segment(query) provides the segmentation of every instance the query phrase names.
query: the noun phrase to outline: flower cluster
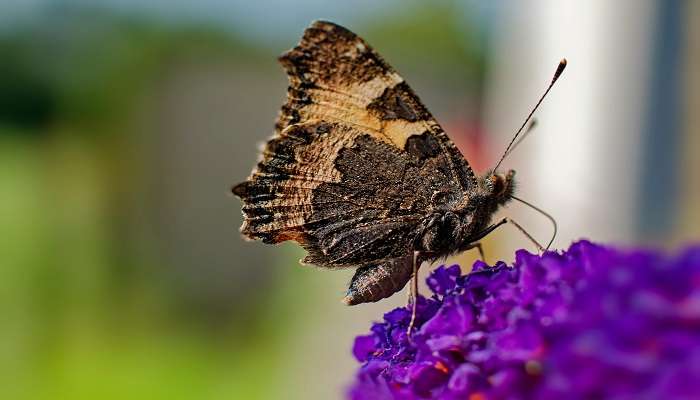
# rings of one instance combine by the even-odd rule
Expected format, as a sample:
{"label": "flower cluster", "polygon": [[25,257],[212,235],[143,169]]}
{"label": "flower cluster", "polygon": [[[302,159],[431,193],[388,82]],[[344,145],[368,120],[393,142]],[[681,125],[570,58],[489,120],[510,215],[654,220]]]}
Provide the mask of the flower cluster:
{"label": "flower cluster", "polygon": [[389,399],[561,399],[617,398],[622,399],[687,399],[700,397],[700,247],[691,248],[672,258],[650,250],[622,251],[580,240],[563,253],[548,252],[539,257],[520,249],[512,266],[499,263],[492,267],[478,261],[470,274],[462,275],[459,266],[439,267],[426,280],[433,293],[431,298],[418,298],[416,331],[409,337],[406,330],[412,313],[409,307],[395,309],[384,315],[384,322],[373,324],[370,335],[356,337],[353,354],[362,365],[348,394],[352,400]]}

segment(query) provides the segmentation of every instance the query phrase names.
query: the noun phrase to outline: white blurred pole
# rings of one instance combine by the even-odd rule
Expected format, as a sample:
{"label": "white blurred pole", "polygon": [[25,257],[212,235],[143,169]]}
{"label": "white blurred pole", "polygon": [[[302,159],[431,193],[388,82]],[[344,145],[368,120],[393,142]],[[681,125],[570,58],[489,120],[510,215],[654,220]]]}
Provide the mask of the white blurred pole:
{"label": "white blurred pole", "polygon": [[[633,219],[635,215],[636,177],[649,71],[654,6],[653,2],[592,0],[585,2],[543,0],[537,1],[508,2],[497,24],[492,73],[489,80],[486,109],[487,129],[505,145],[546,86],[561,57],[568,58],[568,67],[536,115],[538,127],[501,167],[516,169],[520,196],[550,212],[559,221],[560,233],[553,247],[565,247],[573,240],[583,237],[599,240],[626,242],[632,240]],[[523,207],[512,206],[506,212],[521,220],[536,237],[546,242],[551,231],[546,219]],[[520,246],[526,244],[514,233],[507,236]]]}

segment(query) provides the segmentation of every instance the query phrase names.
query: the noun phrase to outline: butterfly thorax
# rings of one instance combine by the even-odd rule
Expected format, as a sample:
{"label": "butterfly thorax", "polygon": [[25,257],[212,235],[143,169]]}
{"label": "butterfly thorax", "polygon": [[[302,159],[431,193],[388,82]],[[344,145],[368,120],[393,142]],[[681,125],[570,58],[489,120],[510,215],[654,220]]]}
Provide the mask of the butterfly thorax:
{"label": "butterfly thorax", "polygon": [[415,250],[427,253],[433,254],[435,259],[448,256],[463,250],[480,238],[480,234],[487,229],[495,212],[509,201],[514,190],[514,171],[510,170],[506,175],[490,172],[478,179],[476,185],[460,203],[446,204],[441,207],[436,207],[431,214],[424,219],[420,232],[415,243]]}

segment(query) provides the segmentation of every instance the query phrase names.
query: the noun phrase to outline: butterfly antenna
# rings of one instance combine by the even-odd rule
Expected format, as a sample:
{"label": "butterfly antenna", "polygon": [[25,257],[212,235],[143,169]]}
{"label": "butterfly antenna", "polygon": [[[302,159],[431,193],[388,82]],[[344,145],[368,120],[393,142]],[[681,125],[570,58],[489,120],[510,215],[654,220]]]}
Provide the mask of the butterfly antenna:
{"label": "butterfly antenna", "polygon": [[560,62],[547,89],[533,108],[512,139],[506,149],[503,155],[493,170],[496,171],[502,162],[509,153],[516,139],[520,134],[523,130],[534,113],[538,108],[551,89],[563,72],[567,65],[567,61],[564,57]]}
{"label": "butterfly antenna", "polygon": [[549,250],[557,234],[558,228],[556,221],[552,216],[543,210],[526,201],[512,195],[510,197],[515,200],[531,208],[540,213],[550,220],[553,226],[553,234],[550,240],[544,250]]}
{"label": "butterfly antenna", "polygon": [[519,139],[511,146],[510,150],[506,153],[505,152],[505,157],[506,157],[515,150],[534,129],[537,125],[538,124],[538,120],[536,118],[532,118],[527,128]]}

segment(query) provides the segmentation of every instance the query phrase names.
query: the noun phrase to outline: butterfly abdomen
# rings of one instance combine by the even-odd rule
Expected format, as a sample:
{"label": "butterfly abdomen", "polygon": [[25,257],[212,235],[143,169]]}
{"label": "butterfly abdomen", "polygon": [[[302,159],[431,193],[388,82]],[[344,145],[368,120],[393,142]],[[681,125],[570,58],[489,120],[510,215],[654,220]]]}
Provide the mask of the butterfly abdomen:
{"label": "butterfly abdomen", "polygon": [[353,305],[370,302],[375,302],[388,297],[392,295],[403,288],[410,279],[413,271],[413,254],[405,257],[386,261],[377,265],[372,265],[359,267],[352,279],[346,296],[342,301],[349,305]]}

